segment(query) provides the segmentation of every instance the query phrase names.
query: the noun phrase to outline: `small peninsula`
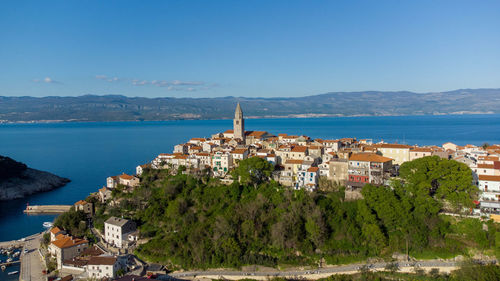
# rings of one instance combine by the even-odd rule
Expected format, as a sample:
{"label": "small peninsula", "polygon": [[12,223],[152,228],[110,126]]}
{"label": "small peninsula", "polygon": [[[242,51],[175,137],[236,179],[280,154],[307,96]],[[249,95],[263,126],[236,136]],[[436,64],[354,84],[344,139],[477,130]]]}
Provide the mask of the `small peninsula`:
{"label": "small peninsula", "polygon": [[66,185],[70,180],[47,172],[34,169],[28,167],[24,163],[18,162],[8,157],[2,156],[0,154],[0,201],[22,198],[28,195],[40,192],[47,191]]}

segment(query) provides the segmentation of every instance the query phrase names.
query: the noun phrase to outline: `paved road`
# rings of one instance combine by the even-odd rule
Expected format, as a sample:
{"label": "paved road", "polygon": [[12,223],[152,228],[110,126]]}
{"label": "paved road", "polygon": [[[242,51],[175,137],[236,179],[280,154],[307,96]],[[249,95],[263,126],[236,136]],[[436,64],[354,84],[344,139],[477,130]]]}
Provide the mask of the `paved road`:
{"label": "paved road", "polygon": [[28,251],[27,253],[22,252],[21,259],[21,269],[20,280],[25,281],[44,281],[48,279],[42,274],[42,270],[45,268],[38,250],[40,246],[40,242],[42,238],[42,234],[37,234],[26,239],[25,246]]}
{"label": "paved road", "polygon": [[[168,275],[177,278],[186,278],[200,276],[210,276],[247,277],[253,276],[258,277],[290,277],[299,276],[307,278],[315,278],[323,275],[358,272],[364,266],[370,270],[382,270],[386,267],[387,263],[374,263],[372,264],[355,264],[329,267],[325,268],[307,270],[285,271],[259,272],[227,271],[196,271],[172,273]],[[416,267],[426,269],[435,268],[446,269],[452,269],[457,267],[457,263],[448,261],[430,260],[432,261],[402,262],[398,263],[400,270],[405,271],[413,270]]]}

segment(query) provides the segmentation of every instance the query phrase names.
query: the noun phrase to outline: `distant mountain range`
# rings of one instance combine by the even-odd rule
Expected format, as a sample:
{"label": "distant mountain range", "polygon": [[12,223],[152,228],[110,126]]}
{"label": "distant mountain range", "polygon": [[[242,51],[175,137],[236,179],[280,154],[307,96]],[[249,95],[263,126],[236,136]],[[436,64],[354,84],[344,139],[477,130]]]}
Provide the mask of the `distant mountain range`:
{"label": "distant mountain range", "polygon": [[236,103],[240,101],[246,118],[303,117],[346,116],[426,115],[457,114],[487,114],[500,113],[500,89],[461,89],[453,91],[428,93],[367,91],[361,92],[335,92],[304,97],[284,98],[256,98],[234,97],[208,98],[158,98],[128,97],[117,95],[87,95],[75,97],[10,97],[0,96],[0,122],[48,122],[89,121],[133,121],[156,120],[201,119],[224,119],[233,117]]}

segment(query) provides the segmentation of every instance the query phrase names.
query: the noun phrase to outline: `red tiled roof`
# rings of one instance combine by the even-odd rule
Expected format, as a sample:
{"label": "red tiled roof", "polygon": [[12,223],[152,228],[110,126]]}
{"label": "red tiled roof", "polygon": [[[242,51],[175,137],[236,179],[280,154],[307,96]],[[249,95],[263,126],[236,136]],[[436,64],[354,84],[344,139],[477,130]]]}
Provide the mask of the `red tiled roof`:
{"label": "red tiled roof", "polygon": [[499,157],[498,156],[494,156],[491,155],[487,156],[479,156],[478,158],[479,160],[494,161],[498,161],[499,159]]}
{"label": "red tiled roof", "polygon": [[125,174],[120,175],[119,177],[125,180],[131,180],[135,177],[130,175],[123,173]]}
{"label": "red tiled roof", "polygon": [[304,154],[307,150],[307,147],[303,146],[294,146],[291,151],[292,152],[304,152]]}
{"label": "red tiled roof", "polygon": [[248,150],[244,148],[240,148],[242,149],[235,149],[230,153],[235,154],[243,154]]}
{"label": "red tiled roof", "polygon": [[302,164],[303,162],[303,160],[295,159],[289,159],[287,160],[286,160],[285,164]]}
{"label": "red tiled roof", "polygon": [[265,131],[248,131],[247,130],[246,135],[254,137],[261,137],[266,134],[268,133]]}
{"label": "red tiled roof", "polygon": [[432,152],[433,150],[431,148],[423,147],[416,147],[409,150],[412,152]]}
{"label": "red tiled roof", "polygon": [[486,169],[494,169],[494,165],[492,164],[479,164],[478,163],[477,168]]}
{"label": "red tiled roof", "polygon": [[83,244],[88,243],[88,241],[84,239],[76,238],[74,238],[68,235],[62,235],[62,238],[59,234],[56,238],[59,237],[58,239],[52,242],[51,243],[55,245],[57,247],[62,249],[63,248],[67,248]]}
{"label": "red tiled roof", "polygon": [[479,175],[479,180],[486,181],[500,181],[500,176],[484,175]]}
{"label": "red tiled roof", "polygon": [[307,169],[307,172],[316,172],[320,169],[317,167],[311,167]]}
{"label": "red tiled roof", "polygon": [[83,200],[81,200],[77,201],[74,205],[86,205],[87,203],[87,202]]}
{"label": "red tiled roof", "polygon": [[381,148],[386,148],[403,149],[407,149],[411,148],[411,146],[402,144],[392,144],[386,143],[388,144],[375,144],[374,146]]}
{"label": "red tiled roof", "polygon": [[350,156],[349,160],[352,161],[358,161],[371,162],[375,162],[382,163],[392,161],[393,159],[375,154],[373,153],[358,153]]}
{"label": "red tiled roof", "polygon": [[89,259],[88,264],[89,265],[113,265],[115,264],[117,259],[116,257],[104,256],[93,256]]}
{"label": "red tiled roof", "polygon": [[51,233],[56,234],[62,231],[61,229],[56,226],[54,227],[50,230]]}

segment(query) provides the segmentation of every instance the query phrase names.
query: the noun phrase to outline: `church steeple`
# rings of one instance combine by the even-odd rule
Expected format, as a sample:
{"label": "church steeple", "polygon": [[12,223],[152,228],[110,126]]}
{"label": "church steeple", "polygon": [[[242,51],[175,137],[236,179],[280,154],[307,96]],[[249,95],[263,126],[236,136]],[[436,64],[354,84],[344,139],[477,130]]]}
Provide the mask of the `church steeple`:
{"label": "church steeple", "polygon": [[235,112],[235,116],[233,122],[233,128],[234,138],[240,138],[238,139],[244,140],[244,122],[243,113],[239,101],[238,103]]}

